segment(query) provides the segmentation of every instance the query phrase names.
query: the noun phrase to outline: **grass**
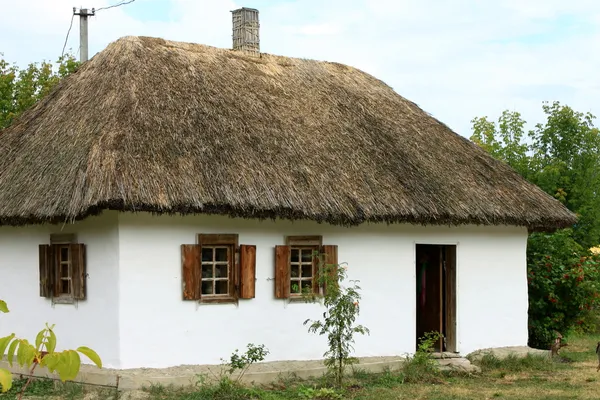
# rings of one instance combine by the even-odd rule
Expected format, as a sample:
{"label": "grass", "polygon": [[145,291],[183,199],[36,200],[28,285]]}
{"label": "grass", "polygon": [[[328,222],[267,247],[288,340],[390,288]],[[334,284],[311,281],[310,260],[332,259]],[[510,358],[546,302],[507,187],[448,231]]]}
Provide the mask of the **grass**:
{"label": "grass", "polygon": [[[600,399],[600,373],[596,373],[597,359],[594,351],[600,335],[570,337],[569,346],[561,349],[561,357],[572,362],[551,362],[546,357],[532,356],[521,358],[512,357],[502,360],[487,355],[478,362],[483,372],[478,375],[436,373],[435,376],[423,376],[420,383],[411,383],[417,374],[413,368],[402,371],[388,371],[378,374],[367,373],[358,369],[348,378],[346,391],[342,392],[328,390],[326,378],[311,381],[304,381],[291,377],[261,388],[241,388],[226,382],[218,386],[201,386],[191,389],[178,389],[154,385],[137,394],[135,399],[160,400],[245,400],[250,399],[263,400],[342,399],[365,400],[369,399],[388,400],[417,400],[421,399],[440,400],[498,399],[503,400],[529,399],[534,400]],[[28,389],[27,396],[52,397],[68,400],[80,400],[88,397],[91,390],[83,388],[79,385],[57,385],[48,381],[34,381]],[[95,400],[115,399],[115,391],[107,391],[94,395]],[[0,400],[15,399],[15,390],[0,396]],[[17,381],[14,386],[17,390],[21,383]]]}

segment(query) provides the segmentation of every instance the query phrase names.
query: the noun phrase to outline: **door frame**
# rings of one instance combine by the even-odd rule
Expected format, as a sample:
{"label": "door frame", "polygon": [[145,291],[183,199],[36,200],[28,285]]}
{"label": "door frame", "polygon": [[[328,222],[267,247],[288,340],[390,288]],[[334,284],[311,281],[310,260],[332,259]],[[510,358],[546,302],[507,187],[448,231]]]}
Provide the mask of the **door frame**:
{"label": "door frame", "polygon": [[[446,279],[440,279],[440,286],[444,285],[443,289],[443,294],[440,298],[442,308],[440,325],[446,333],[444,338],[445,342],[446,352],[458,353],[457,323],[458,321],[458,284],[459,248],[460,242],[456,241],[413,241],[413,270],[415,274],[417,270],[417,246],[422,245],[439,246],[441,251],[445,249],[446,262],[443,266],[443,260],[440,264],[440,268],[445,268],[445,273]],[[417,313],[416,294],[416,274],[415,276],[415,295],[413,301],[415,313],[415,333],[416,331]],[[439,347],[443,350],[443,345]]]}

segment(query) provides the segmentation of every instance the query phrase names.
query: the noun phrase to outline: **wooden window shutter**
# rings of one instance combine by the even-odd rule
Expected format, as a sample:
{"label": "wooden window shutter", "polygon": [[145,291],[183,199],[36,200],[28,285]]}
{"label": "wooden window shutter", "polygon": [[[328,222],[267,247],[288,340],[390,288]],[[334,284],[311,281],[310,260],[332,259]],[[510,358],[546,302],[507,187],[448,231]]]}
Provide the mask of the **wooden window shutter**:
{"label": "wooden window shutter", "polygon": [[200,259],[201,255],[201,245],[185,244],[181,245],[182,257],[182,280],[183,300],[199,300],[201,296],[201,263]]}
{"label": "wooden window shutter", "polygon": [[74,243],[69,245],[70,247],[71,262],[72,274],[71,278],[73,294],[73,298],[79,300],[86,300],[86,278],[87,274],[86,269],[86,257],[85,244]]}
{"label": "wooden window shutter", "polygon": [[251,299],[255,297],[255,288],[256,266],[256,245],[240,245],[239,259],[240,273],[240,281],[239,298],[244,299]]}
{"label": "wooden window shutter", "polygon": [[291,247],[279,245],[280,246],[275,246],[275,298],[280,299],[284,299],[289,298],[290,294],[290,259]]}
{"label": "wooden window shutter", "polygon": [[39,288],[41,297],[51,298],[53,293],[54,271],[53,264],[52,246],[45,244],[39,245]]}
{"label": "wooden window shutter", "polygon": [[[329,273],[330,278],[336,280],[336,285],[337,283],[338,254],[338,245],[325,245],[321,247],[324,254],[324,261],[325,267],[330,268]],[[325,294],[327,289],[326,286],[323,289]]]}

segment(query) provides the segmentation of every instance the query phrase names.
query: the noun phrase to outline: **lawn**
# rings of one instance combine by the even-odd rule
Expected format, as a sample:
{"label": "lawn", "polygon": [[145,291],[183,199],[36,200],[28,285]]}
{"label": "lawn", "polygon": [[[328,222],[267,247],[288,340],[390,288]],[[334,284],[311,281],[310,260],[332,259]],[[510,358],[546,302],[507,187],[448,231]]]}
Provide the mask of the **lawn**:
{"label": "lawn", "polygon": [[[546,400],[579,399],[600,399],[600,373],[596,372],[597,360],[594,350],[600,335],[574,337],[569,340],[569,346],[562,349],[561,355],[571,362],[551,362],[539,357],[529,357],[525,359],[510,359],[502,361],[489,357],[481,361],[482,373],[474,376],[456,375],[419,376],[431,382],[406,383],[408,375],[393,371],[377,375],[358,372],[348,381],[350,387],[340,396],[320,398],[333,399],[376,399],[380,400],[395,399],[426,400],[479,399],[542,399]],[[241,390],[231,387],[226,390],[180,390],[156,386],[120,397],[153,400],[197,400],[212,399],[232,400],[255,399],[275,400],[282,399],[310,399],[316,393],[314,388],[319,382],[283,381],[268,388],[255,388],[251,390]],[[85,399],[107,400],[117,398],[114,391],[106,390],[99,392],[73,384],[57,386],[48,381],[37,381],[31,385],[26,397],[50,398],[70,400]],[[15,392],[0,395],[0,400],[15,399]],[[14,386],[19,387],[19,382]]]}

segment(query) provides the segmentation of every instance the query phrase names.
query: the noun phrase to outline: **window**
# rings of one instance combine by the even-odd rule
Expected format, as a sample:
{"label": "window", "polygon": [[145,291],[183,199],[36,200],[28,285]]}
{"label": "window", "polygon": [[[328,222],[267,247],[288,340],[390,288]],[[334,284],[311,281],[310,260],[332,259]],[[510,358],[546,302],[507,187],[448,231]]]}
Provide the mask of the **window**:
{"label": "window", "polygon": [[86,297],[86,267],[85,244],[76,243],[74,235],[66,234],[51,235],[51,244],[45,244],[39,245],[40,296],[53,299],[54,302],[70,303],[76,300],[84,300]]}
{"label": "window", "polygon": [[319,236],[308,237],[290,236],[286,238],[286,243],[290,248],[290,296],[302,297],[302,293],[319,293],[318,278],[317,270],[318,266],[318,255],[323,239]]}
{"label": "window", "polygon": [[56,281],[57,283],[55,293],[58,296],[72,296],[72,274],[70,249],[69,245],[55,245],[57,259],[56,262],[57,267],[56,270]]}
{"label": "window", "polygon": [[254,298],[256,247],[251,245],[238,245],[238,234],[198,234],[196,245],[182,245],[183,300],[199,300],[203,302],[236,302],[239,298],[246,299]]}
{"label": "window", "polygon": [[210,297],[234,297],[235,289],[235,273],[234,269],[235,261],[235,252],[234,250],[237,246],[237,235],[199,235],[199,242],[201,246],[201,295],[207,299]]}
{"label": "window", "polygon": [[329,245],[322,245],[322,236],[287,236],[285,246],[276,246],[275,251],[275,298],[289,298],[296,299],[301,298],[306,294],[322,295],[326,289],[324,286],[320,285],[319,278],[321,259],[320,255],[324,254],[324,262],[327,264],[335,264],[337,267],[337,246]]}

